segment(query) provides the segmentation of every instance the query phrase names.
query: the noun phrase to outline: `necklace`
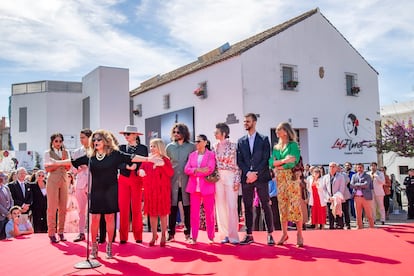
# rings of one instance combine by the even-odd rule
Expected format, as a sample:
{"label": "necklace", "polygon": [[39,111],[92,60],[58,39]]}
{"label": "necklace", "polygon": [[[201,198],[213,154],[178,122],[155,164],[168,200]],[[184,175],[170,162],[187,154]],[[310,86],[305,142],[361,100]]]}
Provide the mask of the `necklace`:
{"label": "necklace", "polygon": [[127,152],[130,153],[134,153],[136,150],[138,145],[132,145],[128,144],[127,147]]}
{"label": "necklace", "polygon": [[106,154],[104,153],[100,154],[102,153],[96,152],[96,157],[98,161],[100,161],[104,159]]}

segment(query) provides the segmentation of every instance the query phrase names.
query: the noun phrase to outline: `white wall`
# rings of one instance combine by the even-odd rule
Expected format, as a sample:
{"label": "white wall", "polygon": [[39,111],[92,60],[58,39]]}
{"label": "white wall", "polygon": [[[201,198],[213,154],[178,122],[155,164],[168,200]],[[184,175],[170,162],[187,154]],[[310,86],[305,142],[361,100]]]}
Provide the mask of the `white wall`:
{"label": "white wall", "polygon": [[[214,140],[215,123],[226,121],[227,114],[235,113],[240,121],[243,122],[242,111],[242,106],[240,70],[240,58],[236,57],[207,68],[156,88],[150,91],[138,95],[133,98],[135,107],[138,104],[142,104],[143,117],[134,116],[134,122],[140,130],[144,131],[145,123],[145,118],[150,118],[161,114],[194,106],[195,110],[195,135],[202,133],[206,135],[210,140]],[[194,95],[193,92],[198,86],[198,84],[207,80],[207,98],[201,99]],[[236,140],[243,132],[239,125],[230,125],[230,132],[231,139]],[[170,99],[171,109],[163,109],[163,96],[170,93]]]}
{"label": "white wall", "polygon": [[[374,140],[375,134],[374,121],[379,119],[379,100],[377,75],[347,42],[342,37],[319,13],[296,25],[242,54],[244,95],[245,100],[244,111],[259,113],[261,117],[258,125],[258,129],[268,135],[270,127],[274,127],[281,121],[291,121],[294,128],[308,129],[309,148],[301,148],[310,156],[308,162],[317,164],[326,163],[332,160],[342,163],[347,161],[356,162],[370,162],[376,160],[376,154],[374,149],[364,149],[362,154],[345,154],[345,150],[331,149],[337,138],[347,138],[343,125],[345,113],[351,112],[356,114],[360,122],[359,135],[353,139],[353,143],[364,140]],[[298,70],[298,91],[290,91],[282,90],[281,64],[296,65]],[[361,91],[357,97],[351,96],[346,96],[345,72],[357,73]],[[319,66],[324,66],[325,74],[323,80],[319,76]],[[313,127],[313,117],[318,118],[319,127]]]}
{"label": "white wall", "polygon": [[84,98],[88,96],[90,97],[90,117],[91,119],[90,126],[92,130],[103,129],[107,129],[114,133],[120,142],[124,141],[123,137],[119,135],[119,131],[123,130],[125,125],[129,125],[129,69],[107,67],[99,66],[82,78]]}
{"label": "white wall", "polygon": [[[81,98],[81,93],[69,92],[41,92],[37,93],[33,93],[14,95],[12,97],[11,125],[12,143],[17,151],[19,143],[27,143],[27,150],[37,151],[43,157],[43,152],[49,148],[50,139],[50,135],[56,132],[60,132],[65,136],[70,136],[77,135],[79,131],[80,118],[77,114],[81,114],[81,106],[78,104]],[[19,108],[27,106],[27,132],[19,132]]]}
{"label": "white wall", "polygon": [[[12,142],[16,150],[19,143],[27,143],[27,150],[36,151],[42,156],[45,150],[49,149],[50,135],[56,132],[62,133],[65,138],[65,145],[69,148],[76,148],[80,146],[79,137],[79,132],[82,127],[82,100],[89,96],[90,98],[90,119],[91,129],[94,130],[101,128],[107,129],[113,132],[122,143],[124,139],[118,132],[123,129],[125,125],[129,124],[129,70],[127,69],[106,67],[100,66],[88,74],[83,79],[83,92],[52,92],[54,91],[13,95],[11,102],[11,128]],[[19,132],[19,107],[27,107],[27,132]]]}
{"label": "white wall", "polygon": [[[301,143],[305,162],[316,164],[326,164],[330,161],[344,162],[349,161],[353,163],[360,162],[367,163],[376,160],[376,153],[374,148],[352,149],[332,147],[337,139],[355,144],[365,140],[375,140],[374,122],[379,119],[379,102],[377,74],[328,22],[318,13],[304,21],[252,48],[242,54],[176,80],[134,97],[134,105],[143,104],[143,117],[134,116],[136,124],[142,129],[147,118],[191,106],[195,106],[195,133],[206,133],[211,140],[215,123],[225,121],[227,114],[234,113],[239,120],[238,124],[231,125],[231,136],[234,141],[246,133],[243,127],[243,115],[249,112],[260,114],[257,125],[257,131],[270,136],[270,129],[275,127],[280,122],[290,120],[294,128],[301,129],[301,134],[306,134]],[[281,89],[281,64],[297,65],[299,82],[298,91],[286,91]],[[345,117],[348,113],[355,113],[360,123],[358,137],[348,137],[344,129]],[[346,96],[345,72],[357,74],[361,91],[358,96]],[[208,98],[204,100],[197,99],[192,93],[198,82],[207,81],[208,89]],[[167,110],[162,109],[162,95],[171,93],[171,108]],[[324,66],[325,74],[323,80],[319,76],[319,66]],[[318,118],[318,127],[313,126],[313,117]]]}

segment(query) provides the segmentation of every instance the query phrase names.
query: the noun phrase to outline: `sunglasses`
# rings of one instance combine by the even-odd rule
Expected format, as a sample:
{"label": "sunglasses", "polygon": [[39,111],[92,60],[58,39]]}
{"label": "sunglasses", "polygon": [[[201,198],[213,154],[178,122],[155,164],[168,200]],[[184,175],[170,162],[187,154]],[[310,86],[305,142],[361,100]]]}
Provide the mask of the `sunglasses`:
{"label": "sunglasses", "polygon": [[180,131],[173,131],[173,134],[180,134]]}
{"label": "sunglasses", "polygon": [[38,177],[44,177],[46,175],[39,174]]}
{"label": "sunglasses", "polygon": [[204,140],[195,140],[195,144],[196,143],[204,142]]}
{"label": "sunglasses", "polygon": [[130,136],[132,134],[130,133],[125,133],[122,135],[126,136]]}
{"label": "sunglasses", "polygon": [[102,138],[93,138],[92,141],[94,142],[98,142],[102,141]]}
{"label": "sunglasses", "polygon": [[52,142],[57,143],[62,143],[64,141],[60,140],[55,140]]}

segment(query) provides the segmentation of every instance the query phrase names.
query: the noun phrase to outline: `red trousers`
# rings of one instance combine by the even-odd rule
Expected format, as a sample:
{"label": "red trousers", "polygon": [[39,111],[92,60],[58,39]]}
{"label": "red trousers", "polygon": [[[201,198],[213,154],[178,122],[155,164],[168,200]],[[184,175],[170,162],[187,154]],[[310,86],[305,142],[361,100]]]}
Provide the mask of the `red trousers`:
{"label": "red trousers", "polygon": [[122,175],[119,175],[118,184],[118,202],[120,213],[119,232],[121,241],[128,241],[128,234],[130,226],[130,211],[132,211],[132,231],[134,235],[134,239],[142,241],[143,224],[142,219],[142,186],[143,188],[142,177],[136,176],[134,172],[131,172],[130,176],[126,177]]}

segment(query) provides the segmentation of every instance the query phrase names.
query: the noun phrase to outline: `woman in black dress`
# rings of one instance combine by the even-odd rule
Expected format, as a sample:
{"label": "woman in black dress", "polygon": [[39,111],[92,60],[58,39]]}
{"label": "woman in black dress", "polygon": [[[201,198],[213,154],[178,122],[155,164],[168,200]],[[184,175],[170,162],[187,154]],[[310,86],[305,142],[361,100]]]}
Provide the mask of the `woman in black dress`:
{"label": "woman in black dress", "polygon": [[[97,258],[98,246],[96,239],[98,232],[101,214],[105,214],[106,228],[108,235],[108,242],[106,248],[106,258],[112,258],[112,243],[115,226],[115,214],[119,212],[118,201],[118,166],[123,163],[142,162],[152,162],[156,165],[164,165],[163,159],[157,158],[150,158],[142,156],[129,154],[119,151],[117,144],[112,133],[105,130],[96,130],[90,138],[90,144],[89,151],[87,155],[71,161],[72,165],[75,167],[82,165],[89,165],[92,177],[92,181],[90,198],[91,228],[92,247],[91,252],[91,258]],[[52,160],[59,164],[70,164],[70,160]]]}
{"label": "woman in black dress", "polygon": [[39,169],[35,174],[35,182],[29,183],[32,190],[33,198],[33,202],[31,206],[33,222],[34,232],[37,233],[47,233],[48,228],[47,227],[47,195],[46,190],[45,171]]}

